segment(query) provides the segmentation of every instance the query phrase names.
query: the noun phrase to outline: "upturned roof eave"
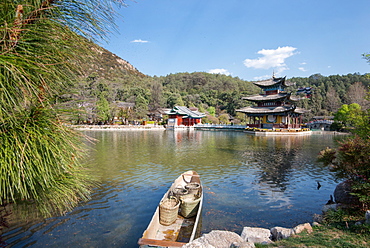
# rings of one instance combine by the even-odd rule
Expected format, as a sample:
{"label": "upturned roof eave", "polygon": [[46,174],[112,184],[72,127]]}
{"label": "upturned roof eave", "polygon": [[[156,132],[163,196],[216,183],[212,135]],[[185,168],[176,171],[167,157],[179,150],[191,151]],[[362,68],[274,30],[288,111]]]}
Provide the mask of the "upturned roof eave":
{"label": "upturned roof eave", "polygon": [[244,97],[242,97],[242,100],[254,101],[258,102],[259,101],[268,101],[284,99],[290,97],[290,93],[277,93],[279,94],[267,95],[261,94],[248,96]]}
{"label": "upturned roof eave", "polygon": [[298,114],[303,114],[307,112],[309,112],[310,111],[302,108],[292,106],[290,107],[281,107],[283,106],[276,107],[266,108],[268,107],[263,107],[249,106],[251,107],[247,107],[240,109],[235,110],[238,112],[241,112],[247,114],[275,114],[291,112]]}
{"label": "upturned roof eave", "polygon": [[202,118],[206,116],[204,113],[201,113],[197,111],[192,111],[185,107],[181,106],[175,106],[174,108],[169,111],[165,112],[165,114],[170,115],[182,115],[184,119],[185,118],[191,117],[192,118]]}
{"label": "upturned roof eave", "polygon": [[269,87],[278,84],[282,84],[286,87],[288,87],[294,85],[294,83],[289,83],[291,82],[286,81],[286,75],[285,77],[277,78],[274,77],[266,80],[258,81],[252,83],[255,84],[255,85],[263,88],[265,87]]}
{"label": "upturned roof eave", "polygon": [[289,112],[295,111],[293,110],[296,108],[292,107],[283,107],[279,106],[279,107],[268,108],[264,107],[248,107],[241,109],[235,110],[238,112],[242,112],[248,114],[273,114]]}

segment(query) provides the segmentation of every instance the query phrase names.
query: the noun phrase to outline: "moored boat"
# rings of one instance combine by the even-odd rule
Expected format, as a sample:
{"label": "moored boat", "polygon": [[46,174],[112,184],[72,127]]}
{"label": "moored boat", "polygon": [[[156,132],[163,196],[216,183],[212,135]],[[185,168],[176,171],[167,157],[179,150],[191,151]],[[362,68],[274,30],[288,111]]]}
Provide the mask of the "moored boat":
{"label": "moored boat", "polygon": [[197,229],[200,222],[203,196],[203,190],[199,175],[194,171],[187,171],[179,176],[173,183],[169,189],[164,195],[156,209],[156,210],[147,228],[144,232],[142,238],[139,239],[138,243],[142,248],[151,247],[180,247],[196,238]]}

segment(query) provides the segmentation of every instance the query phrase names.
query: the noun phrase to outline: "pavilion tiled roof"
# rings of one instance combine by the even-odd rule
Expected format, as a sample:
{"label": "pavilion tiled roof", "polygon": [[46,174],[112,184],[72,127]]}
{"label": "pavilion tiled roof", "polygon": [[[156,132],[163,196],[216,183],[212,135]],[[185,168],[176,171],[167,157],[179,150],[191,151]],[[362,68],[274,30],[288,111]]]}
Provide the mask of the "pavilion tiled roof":
{"label": "pavilion tiled roof", "polygon": [[271,101],[280,100],[286,99],[292,101],[297,101],[301,100],[297,97],[290,94],[292,93],[277,93],[279,94],[268,95],[262,94],[252,95],[250,96],[242,97],[242,100],[255,101],[253,102],[264,101]]}
{"label": "pavilion tiled roof", "polygon": [[265,114],[278,113],[282,113],[294,110],[294,107],[290,106],[286,106],[270,107],[258,107],[248,106],[250,107],[246,107],[236,110],[236,111],[245,113],[254,114],[261,113]]}
{"label": "pavilion tiled roof", "polygon": [[276,84],[282,84],[287,87],[290,86],[294,85],[294,83],[289,83],[291,82],[286,81],[286,77],[276,78],[277,77],[272,77],[271,79],[260,81],[254,82],[254,84],[260,87],[267,87],[272,86]]}
{"label": "pavilion tiled roof", "polygon": [[283,99],[289,97],[290,94],[288,93],[280,93],[271,95],[260,94],[243,97],[242,98],[243,100],[256,101],[269,101]]}
{"label": "pavilion tiled roof", "polygon": [[306,110],[302,108],[291,106],[287,106],[267,107],[262,107],[248,106],[250,107],[246,107],[239,109],[235,110],[238,112],[240,112],[248,114],[275,114],[288,112],[292,112],[300,114],[302,114],[306,112]]}
{"label": "pavilion tiled roof", "polygon": [[303,108],[297,107],[296,108],[294,112],[297,113],[301,114],[306,113],[311,111]]}
{"label": "pavilion tiled roof", "polygon": [[188,108],[184,106],[175,106],[174,108],[169,111],[166,112],[166,114],[171,115],[177,114],[187,116],[193,118],[201,118],[206,116],[205,114],[198,111],[193,111]]}

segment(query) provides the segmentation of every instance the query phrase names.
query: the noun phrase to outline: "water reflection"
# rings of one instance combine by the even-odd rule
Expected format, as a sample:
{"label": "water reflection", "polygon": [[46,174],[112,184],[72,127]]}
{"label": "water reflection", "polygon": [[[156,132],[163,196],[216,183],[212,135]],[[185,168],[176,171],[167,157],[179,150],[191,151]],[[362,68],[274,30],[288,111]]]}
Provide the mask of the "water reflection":
{"label": "water reflection", "polygon": [[[2,237],[9,244],[21,247],[54,247],[58,246],[69,247],[109,247],[113,246],[128,247],[136,247],[136,242],[146,227],[161,197],[171,183],[180,173],[192,169],[196,170],[201,176],[205,191],[203,211],[202,232],[208,232],[213,229],[228,230],[240,233],[243,226],[254,226],[270,228],[275,225],[290,227],[303,222],[310,221],[313,214],[320,212],[322,205],[326,203],[335,186],[332,175],[327,169],[316,162],[317,153],[325,147],[334,145],[333,136],[318,135],[299,137],[260,137],[250,136],[243,133],[199,131],[182,131],[178,132],[156,131],[86,131],[88,135],[100,141],[91,146],[90,155],[86,163],[102,183],[94,192],[90,201],[82,204],[66,215],[27,223],[14,221],[8,231]],[[323,186],[317,190],[317,180]]]}
{"label": "water reflection", "polygon": [[289,193],[289,187],[292,174],[298,165],[297,164],[297,157],[301,152],[303,146],[308,138],[307,136],[301,137],[287,137],[278,136],[274,137],[256,137],[253,139],[255,146],[259,149],[254,149],[253,154],[247,153],[245,154],[253,157],[257,166],[258,164],[258,170],[255,181],[254,186],[251,190],[255,190],[259,192],[259,195],[265,199],[265,203],[271,207],[269,208],[280,208],[284,207],[288,208],[292,207],[291,197]]}

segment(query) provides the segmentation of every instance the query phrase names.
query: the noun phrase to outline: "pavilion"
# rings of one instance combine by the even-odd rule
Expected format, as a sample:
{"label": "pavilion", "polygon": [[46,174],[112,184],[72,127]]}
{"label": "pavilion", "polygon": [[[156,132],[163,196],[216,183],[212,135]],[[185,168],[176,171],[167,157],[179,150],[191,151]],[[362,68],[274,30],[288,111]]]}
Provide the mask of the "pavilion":
{"label": "pavilion", "polygon": [[286,81],[286,77],[282,77],[278,78],[274,76],[270,79],[262,81],[254,82],[255,85],[261,88],[263,92],[260,94],[243,97],[242,99],[255,103],[256,106],[250,106],[235,110],[246,114],[249,118],[249,127],[253,127],[267,129],[300,129],[302,122],[302,114],[306,112],[305,109],[297,107],[296,102],[300,99],[297,97],[292,95],[292,93],[286,91],[286,88],[295,84]]}

